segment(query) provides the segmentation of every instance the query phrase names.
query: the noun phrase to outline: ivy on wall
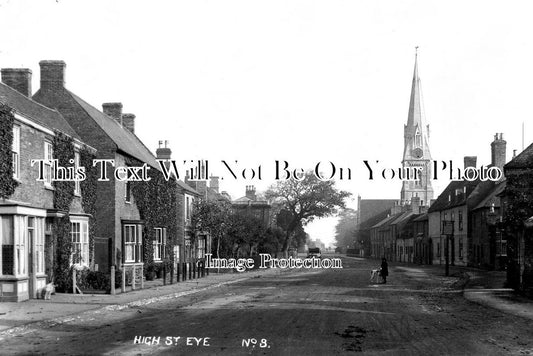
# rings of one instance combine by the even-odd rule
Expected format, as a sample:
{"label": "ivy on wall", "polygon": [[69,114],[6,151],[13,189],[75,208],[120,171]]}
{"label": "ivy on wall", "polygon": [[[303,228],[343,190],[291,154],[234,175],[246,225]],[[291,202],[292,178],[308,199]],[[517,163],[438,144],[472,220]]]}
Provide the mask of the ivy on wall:
{"label": "ivy on wall", "polygon": [[[72,138],[56,130],[53,143],[53,157],[58,161],[58,165],[62,167],[73,167],[74,151],[73,141]],[[54,191],[54,208],[59,210],[68,211],[74,196],[74,181],[54,181],[53,183]]]}
{"label": "ivy on wall", "polygon": [[505,193],[507,200],[504,218],[505,225],[513,231],[522,230],[524,221],[533,215],[533,171],[529,170],[522,170],[524,171],[507,174],[507,181]]}
{"label": "ivy on wall", "polygon": [[[166,256],[171,250],[171,246],[177,244],[178,196],[178,191],[177,182],[173,180],[166,181],[161,172],[151,167],[148,176],[152,179],[148,181],[132,182],[131,190],[141,217],[145,222],[143,238],[145,271],[150,270],[153,266],[153,242],[155,238],[155,228],[166,228],[167,232]],[[126,164],[130,166],[140,166],[143,164],[137,160],[131,158],[126,160]]]}
{"label": "ivy on wall", "polygon": [[13,159],[12,155],[13,133],[14,116],[12,110],[9,106],[0,103],[0,198],[4,199],[8,198],[13,194],[18,183],[13,177]]}
{"label": "ivy on wall", "polygon": [[[54,277],[58,290],[65,291],[69,284],[70,274],[69,276],[70,259],[72,248],[72,244],[70,232],[70,219],[68,214],[55,220],[55,236],[57,244]],[[56,130],[53,143],[53,158],[58,160],[58,165],[64,167],[73,166],[74,152],[73,142],[72,138]],[[54,193],[54,208],[61,211],[68,212],[74,196],[74,181],[53,181]]]}
{"label": "ivy on wall", "polygon": [[93,167],[92,163],[96,156],[93,152],[86,147],[85,147],[80,150],[80,166],[85,167],[86,177],[80,184],[82,199],[82,205],[84,212],[91,215],[89,219],[89,255],[91,266],[94,264],[94,240],[97,222],[95,218],[96,210],[96,201],[97,197],[96,193],[97,189],[97,182],[98,176],[96,167]]}
{"label": "ivy on wall", "polygon": [[68,215],[56,219],[53,228],[53,233],[56,239],[56,249],[55,254],[56,260],[54,266],[54,280],[57,290],[63,292],[67,292],[69,288],[67,287],[72,284],[70,281],[71,277],[69,272],[70,268],[70,259],[72,248],[72,244],[70,234],[70,219]]}
{"label": "ivy on wall", "polygon": [[533,173],[532,169],[514,170],[505,173],[507,182],[504,194],[505,198],[505,206],[503,219],[504,225],[507,235],[507,254],[508,258],[507,273],[507,278],[508,286],[517,289],[521,289],[525,290],[533,287],[533,268],[527,261],[522,275],[522,285],[520,282],[520,277],[521,273],[519,263],[520,256],[519,255],[520,248],[519,243],[519,237],[525,233],[524,228],[524,221],[533,216]]}

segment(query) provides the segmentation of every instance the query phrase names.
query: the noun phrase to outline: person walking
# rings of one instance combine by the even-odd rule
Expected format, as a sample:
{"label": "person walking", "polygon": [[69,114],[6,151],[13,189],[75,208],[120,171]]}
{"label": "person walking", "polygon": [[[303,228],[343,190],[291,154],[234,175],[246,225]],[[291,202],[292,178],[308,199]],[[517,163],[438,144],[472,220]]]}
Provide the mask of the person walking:
{"label": "person walking", "polygon": [[388,264],[386,258],[382,258],[381,269],[380,273],[383,280],[383,282],[385,285],[387,281],[386,281],[388,274]]}

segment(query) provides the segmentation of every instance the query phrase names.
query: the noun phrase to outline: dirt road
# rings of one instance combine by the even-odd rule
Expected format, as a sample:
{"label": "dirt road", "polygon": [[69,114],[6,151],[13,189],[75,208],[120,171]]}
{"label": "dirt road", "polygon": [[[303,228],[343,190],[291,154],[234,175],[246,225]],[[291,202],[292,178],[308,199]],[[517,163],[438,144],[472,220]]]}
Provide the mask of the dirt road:
{"label": "dirt road", "polygon": [[1,354],[100,355],[129,355],[150,354],[189,355],[243,355],[254,354],[277,355],[325,355],[362,353],[372,355],[522,355],[533,354],[533,331],[529,320],[507,314],[466,300],[460,290],[454,289],[455,278],[436,277],[427,273],[421,268],[391,265],[388,284],[369,284],[369,271],[377,262],[344,258],[342,270],[295,270],[268,277],[255,278],[186,296],[140,307],[100,311],[81,314],[64,323],[37,329],[28,328],[24,333],[1,341]]}

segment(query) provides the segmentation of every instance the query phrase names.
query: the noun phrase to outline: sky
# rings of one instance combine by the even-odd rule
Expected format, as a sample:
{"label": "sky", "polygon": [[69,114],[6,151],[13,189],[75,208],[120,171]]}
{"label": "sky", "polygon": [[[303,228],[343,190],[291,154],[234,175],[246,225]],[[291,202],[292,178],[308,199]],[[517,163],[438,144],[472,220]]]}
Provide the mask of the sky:
{"label": "sky", "polygon": [[[529,1],[349,1],[343,0],[221,1],[51,0],[0,0],[0,68],[24,67],[33,70],[33,91],[39,88],[39,60],[60,59],[66,62],[66,87],[99,109],[104,102],[122,102],[124,112],[136,114],[136,134],[154,153],[160,140],[168,140],[175,160],[208,159],[213,174],[222,176],[221,190],[227,190],[234,199],[243,196],[246,185],[253,185],[262,192],[275,181],[275,160],[287,161],[291,168],[312,169],[320,161],[325,171],[328,163],[353,170],[351,179],[336,179],[336,186],[353,194],[347,205],[355,209],[358,194],[364,199],[400,198],[401,181],[369,178],[363,161],[378,162],[376,166],[393,169],[401,166],[403,147],[403,126],[406,122],[413,71],[415,46],[419,46],[418,59],[426,121],[430,126],[430,151],[434,160],[451,160],[460,168],[464,156],[478,156],[478,164],[490,164],[490,145],[496,132],[501,132],[507,143],[507,159],[511,159],[513,150],[522,151],[522,126],[526,148],[533,140],[533,108],[531,104],[533,76],[532,5]],[[312,238],[333,243],[335,218],[316,220],[305,228]],[[248,177],[261,166],[261,179],[233,178],[221,163],[222,159],[246,171]],[[449,182],[441,176],[433,185],[437,196]]]}

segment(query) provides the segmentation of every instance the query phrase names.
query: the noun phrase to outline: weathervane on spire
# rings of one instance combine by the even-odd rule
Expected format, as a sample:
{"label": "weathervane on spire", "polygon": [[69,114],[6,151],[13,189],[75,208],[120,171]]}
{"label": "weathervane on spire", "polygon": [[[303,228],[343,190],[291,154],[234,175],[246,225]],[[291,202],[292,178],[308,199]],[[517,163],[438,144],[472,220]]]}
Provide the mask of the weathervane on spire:
{"label": "weathervane on spire", "polygon": [[415,46],[415,56],[417,56],[419,46]]}

